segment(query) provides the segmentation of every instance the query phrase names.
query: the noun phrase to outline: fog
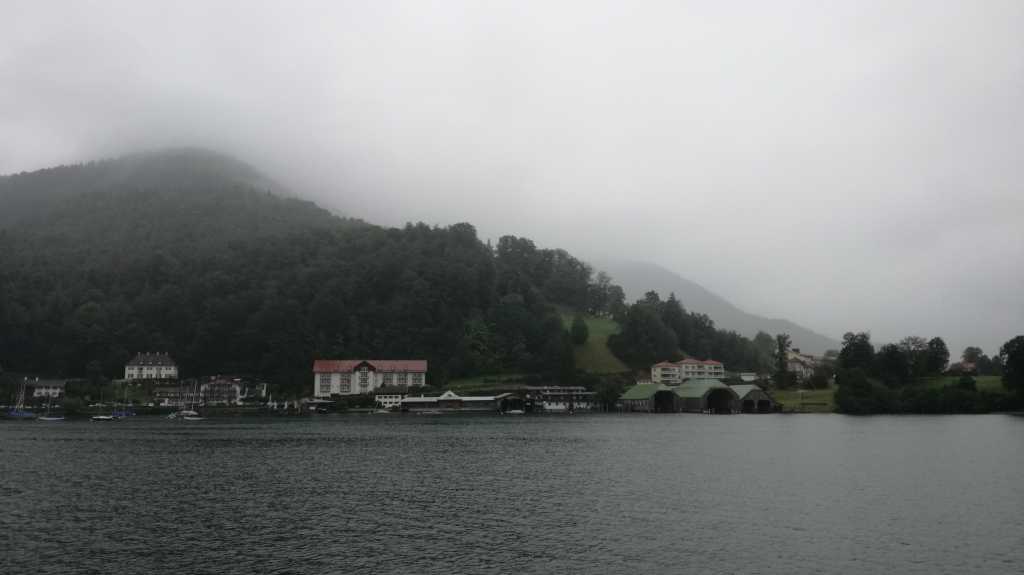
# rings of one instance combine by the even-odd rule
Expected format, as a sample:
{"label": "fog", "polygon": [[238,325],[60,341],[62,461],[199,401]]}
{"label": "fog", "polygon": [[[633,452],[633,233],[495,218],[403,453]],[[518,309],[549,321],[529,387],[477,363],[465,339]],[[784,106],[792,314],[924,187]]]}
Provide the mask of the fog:
{"label": "fog", "polygon": [[0,174],[166,146],[199,145],[235,155],[328,208],[380,224],[473,222],[485,239],[513,233],[587,257],[654,261],[715,291],[750,312],[789,319],[835,337],[849,330],[870,330],[877,344],[911,335],[944,336],[954,357],[969,343],[994,354],[1001,343],[1024,330],[1020,288],[1024,283],[1024,160],[1024,2],[775,2],[288,2],[272,3],[1,2],[0,28]]}

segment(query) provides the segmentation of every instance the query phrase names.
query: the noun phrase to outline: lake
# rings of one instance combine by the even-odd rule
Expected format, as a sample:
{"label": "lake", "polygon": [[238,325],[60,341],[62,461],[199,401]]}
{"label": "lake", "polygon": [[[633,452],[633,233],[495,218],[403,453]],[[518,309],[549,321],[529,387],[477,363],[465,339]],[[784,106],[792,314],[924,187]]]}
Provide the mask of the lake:
{"label": "lake", "polygon": [[7,573],[612,573],[616,574],[705,573],[1021,573],[1024,569],[1024,418],[1006,415],[915,417],[640,415],[593,415],[566,416],[354,415],[270,419],[250,418],[181,422],[142,417],[115,422],[0,422],[0,571]]}

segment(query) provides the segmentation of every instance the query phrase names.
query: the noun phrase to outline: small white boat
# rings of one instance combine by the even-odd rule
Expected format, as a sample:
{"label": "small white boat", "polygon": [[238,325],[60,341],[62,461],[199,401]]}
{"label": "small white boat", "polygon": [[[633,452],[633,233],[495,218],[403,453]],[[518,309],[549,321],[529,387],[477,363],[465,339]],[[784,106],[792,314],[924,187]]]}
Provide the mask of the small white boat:
{"label": "small white boat", "polygon": [[522,410],[515,409],[517,410],[508,410],[504,412],[505,414],[510,415],[524,415],[525,412]]}
{"label": "small white boat", "polygon": [[37,421],[51,422],[58,421],[63,421],[66,419],[62,416],[42,416],[37,418]]}
{"label": "small white boat", "polygon": [[181,418],[185,421],[201,421],[206,419],[206,418],[196,415],[186,415]]}
{"label": "small white boat", "polygon": [[91,421],[114,421],[118,419],[111,415],[95,415],[91,417]]}

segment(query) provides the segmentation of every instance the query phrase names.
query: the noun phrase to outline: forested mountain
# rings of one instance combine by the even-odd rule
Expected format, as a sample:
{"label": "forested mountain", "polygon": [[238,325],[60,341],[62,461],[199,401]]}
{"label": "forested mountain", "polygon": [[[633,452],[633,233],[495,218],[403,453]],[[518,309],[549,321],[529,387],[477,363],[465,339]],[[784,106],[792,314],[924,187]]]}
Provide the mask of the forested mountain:
{"label": "forested mountain", "polygon": [[623,288],[630,299],[641,299],[647,291],[654,290],[664,296],[674,293],[687,309],[705,314],[711,318],[719,328],[736,332],[752,339],[760,330],[770,334],[787,333],[792,337],[793,346],[805,352],[820,355],[829,349],[838,350],[841,343],[836,339],[820,334],[786,319],[767,318],[741,310],[727,300],[696,283],[658,265],[646,262],[601,260],[592,263],[611,274]]}
{"label": "forested mountain", "polygon": [[576,377],[572,343],[560,317],[566,310],[613,318],[623,327],[609,347],[630,366],[644,372],[653,361],[689,356],[718,358],[738,369],[759,369],[770,352],[739,334],[718,330],[706,315],[685,312],[674,297],[663,302],[651,296],[628,306],[622,288],[563,250],[538,248],[529,239],[505,236],[494,246],[481,242],[470,223],[435,228],[422,224],[385,228],[335,216],[310,202],[281,197],[278,186],[251,167],[221,155],[192,149],[139,155],[0,178],[0,364],[5,370],[67,376],[118,377],[125,362],[138,351],[169,351],[185,376],[237,373],[257,374],[297,393],[309,384],[311,361],[318,357],[422,357],[430,361],[429,381],[442,386],[449,378],[494,373],[537,373],[565,383]]}
{"label": "forested mountain", "polygon": [[504,237],[495,248],[481,242],[470,223],[440,228],[417,224],[394,230],[336,217],[308,202],[281,198],[268,189],[271,183],[246,166],[214,154],[192,150],[52,169],[0,178],[0,203],[6,215],[0,224],[0,362],[8,371],[31,371],[57,375],[118,374],[127,359],[138,351],[169,350],[187,375],[235,372],[256,373],[296,388],[307,383],[314,356],[427,357],[433,383],[443,383],[448,377],[500,371],[525,371],[573,376],[572,349],[555,306],[583,309],[592,306],[591,269],[563,251],[538,249],[527,239]]}

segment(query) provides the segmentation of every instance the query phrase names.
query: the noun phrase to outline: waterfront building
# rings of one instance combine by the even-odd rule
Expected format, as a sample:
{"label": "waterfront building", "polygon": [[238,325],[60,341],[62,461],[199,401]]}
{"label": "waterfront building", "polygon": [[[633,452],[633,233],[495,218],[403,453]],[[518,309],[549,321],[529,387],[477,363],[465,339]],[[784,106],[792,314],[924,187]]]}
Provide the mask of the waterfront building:
{"label": "waterfront building", "polygon": [[405,398],[405,394],[378,394],[374,396],[375,404],[385,409],[397,408],[401,406],[401,402]]}
{"label": "waterfront building", "polygon": [[725,372],[724,365],[720,362],[713,360],[700,360],[688,358],[677,362],[663,361],[651,367],[651,382],[655,384],[672,385],[679,385],[688,379],[709,378],[725,378]]}
{"label": "waterfront building", "polygon": [[426,382],[427,360],[363,360],[359,359],[341,360],[329,360],[319,359],[314,361],[313,369],[314,381],[314,397],[319,398],[328,398],[333,395],[351,395],[369,393],[382,387],[393,387],[397,386],[412,387],[424,386]]}
{"label": "waterfront building", "polygon": [[183,399],[184,393],[180,385],[176,384],[174,385],[154,385],[150,390],[150,396],[154,405],[161,407],[185,407]]}
{"label": "waterfront building", "polygon": [[66,380],[48,380],[38,379],[31,383],[33,389],[32,398],[59,398],[65,395],[66,384]]}
{"label": "waterfront building", "polygon": [[637,384],[626,390],[618,400],[620,410],[662,413],[684,412],[701,413],[732,413],[736,402],[739,398],[735,391],[717,379],[703,378],[689,380],[679,385],[672,386],[661,384]]}
{"label": "waterfront building", "polygon": [[512,409],[520,409],[523,401],[511,393],[505,393],[493,396],[460,396],[449,390],[438,396],[407,396],[400,403],[402,411],[419,412],[460,412],[503,412]]}
{"label": "waterfront building", "polygon": [[526,386],[525,395],[528,402],[532,403],[534,410],[557,413],[561,412],[588,411],[595,408],[595,393],[588,391],[583,386]]}
{"label": "waterfront building", "polygon": [[731,389],[737,394],[737,399],[733,408],[734,411],[742,413],[769,413],[775,411],[775,402],[763,389],[756,385],[750,384],[731,385]]}
{"label": "waterfront building", "polygon": [[244,386],[240,379],[232,379],[218,378],[214,377],[200,385],[200,399],[203,406],[234,406],[241,405],[243,396]]}
{"label": "waterfront building", "polygon": [[155,353],[139,353],[125,365],[125,378],[127,380],[151,380],[178,379],[178,371],[176,363],[167,353],[159,352]]}

